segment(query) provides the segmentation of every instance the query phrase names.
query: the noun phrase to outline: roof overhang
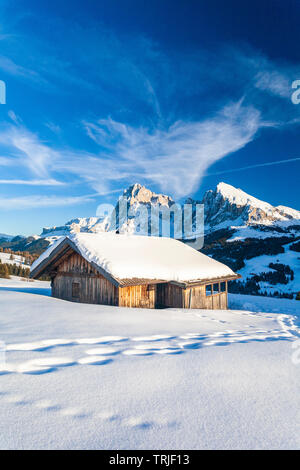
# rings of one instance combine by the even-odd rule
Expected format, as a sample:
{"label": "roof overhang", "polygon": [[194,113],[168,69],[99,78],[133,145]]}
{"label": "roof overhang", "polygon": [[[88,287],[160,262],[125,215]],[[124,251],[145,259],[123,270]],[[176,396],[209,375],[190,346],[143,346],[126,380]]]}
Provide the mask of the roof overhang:
{"label": "roof overhang", "polygon": [[237,274],[211,279],[207,279],[184,281],[181,282],[158,279],[136,278],[127,278],[120,279],[112,275],[95,263],[86,258],[80,251],[75,243],[67,237],[50,253],[50,255],[38,264],[30,273],[30,278],[37,279],[44,275],[49,275],[54,272],[56,267],[60,264],[63,258],[67,258],[74,252],[81,256],[100,274],[117,287],[125,287],[150,284],[170,283],[179,287],[184,288],[194,287],[210,283],[214,283],[239,279],[243,276]]}
{"label": "roof overhang", "polygon": [[242,277],[240,274],[233,274],[235,275],[231,275],[215,278],[210,278],[198,280],[194,280],[181,282],[177,281],[170,281],[170,283],[177,286],[185,289],[186,288],[194,287],[202,285],[210,284],[227,281],[236,280]]}

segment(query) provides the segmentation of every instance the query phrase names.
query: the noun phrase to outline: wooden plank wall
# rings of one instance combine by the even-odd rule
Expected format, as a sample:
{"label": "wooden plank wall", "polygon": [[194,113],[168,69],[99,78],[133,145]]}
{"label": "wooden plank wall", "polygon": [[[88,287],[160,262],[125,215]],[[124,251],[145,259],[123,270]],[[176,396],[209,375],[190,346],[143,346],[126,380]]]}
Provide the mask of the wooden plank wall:
{"label": "wooden plank wall", "polygon": [[156,294],[156,285],[152,284],[148,285],[131,286],[119,288],[119,306],[129,307],[150,308],[155,308]]}
{"label": "wooden plank wall", "polygon": [[[91,303],[111,305],[118,305],[118,288],[100,274],[83,258],[79,255],[74,253],[68,258],[62,261],[62,262],[58,267],[57,273],[52,282],[52,296],[55,297],[76,302]],[[73,283],[79,284],[79,297],[73,297],[74,292]]]}
{"label": "wooden plank wall", "polygon": [[175,307],[179,308],[183,307],[183,295],[184,291],[181,287],[168,283],[157,284],[157,293],[158,291],[157,300],[157,306],[162,307]]}
{"label": "wooden plank wall", "polygon": [[227,281],[226,284],[226,291],[206,296],[206,285],[202,285],[188,288],[184,290],[184,304],[185,308],[204,309],[227,309]]}

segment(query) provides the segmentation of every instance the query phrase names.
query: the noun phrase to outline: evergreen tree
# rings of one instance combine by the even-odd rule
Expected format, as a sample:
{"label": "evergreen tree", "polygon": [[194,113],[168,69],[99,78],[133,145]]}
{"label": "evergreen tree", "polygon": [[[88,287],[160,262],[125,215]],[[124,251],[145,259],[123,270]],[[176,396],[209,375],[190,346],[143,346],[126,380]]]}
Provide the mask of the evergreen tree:
{"label": "evergreen tree", "polygon": [[4,278],[8,279],[10,278],[9,273],[9,272],[8,268],[6,264],[1,264],[0,267],[0,278]]}

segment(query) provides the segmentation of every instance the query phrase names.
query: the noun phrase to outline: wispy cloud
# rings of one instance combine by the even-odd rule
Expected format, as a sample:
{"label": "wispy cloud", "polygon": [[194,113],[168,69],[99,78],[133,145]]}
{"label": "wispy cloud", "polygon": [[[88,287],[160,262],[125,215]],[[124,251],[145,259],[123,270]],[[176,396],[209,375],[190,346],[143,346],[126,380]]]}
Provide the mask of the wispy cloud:
{"label": "wispy cloud", "polygon": [[66,183],[53,179],[44,179],[36,180],[38,179],[33,180],[15,179],[0,179],[0,184],[14,185],[43,186],[62,186],[66,185]]}
{"label": "wispy cloud", "polygon": [[73,158],[71,171],[82,174],[88,180],[95,190],[102,192],[114,181],[140,181],[151,182],[159,186],[162,190],[171,192],[175,197],[182,197],[192,193],[197,189],[205,172],[208,167],[225,156],[242,148],[254,138],[261,124],[259,111],[251,107],[244,107],[240,102],[223,108],[216,116],[197,122],[187,122],[179,121],[175,123],[166,130],[151,130],[144,128],[136,128],[108,119],[103,119],[93,123],[85,123],[85,128],[89,136],[103,149],[98,159],[90,156],[84,162],[79,158]]}
{"label": "wispy cloud", "polygon": [[0,197],[0,209],[5,210],[18,210],[39,208],[68,206],[72,205],[81,204],[86,202],[90,202],[94,200],[92,197],[88,196],[72,197],[45,196],[41,195],[37,195],[33,196],[29,196],[11,198],[5,197]]}
{"label": "wispy cloud", "polygon": [[8,113],[9,118],[16,124],[18,125],[22,123],[22,121],[16,114],[13,110],[9,110]]}
{"label": "wispy cloud", "polygon": [[0,166],[10,166],[12,163],[11,159],[10,159],[6,157],[0,157]]}
{"label": "wispy cloud", "polygon": [[48,178],[49,176],[49,167],[54,165],[59,156],[58,153],[45,143],[41,141],[37,135],[31,132],[24,127],[10,125],[0,132],[0,144],[5,147],[11,150],[15,162],[16,164],[16,159],[19,165],[25,166],[35,175],[39,177]]}
{"label": "wispy cloud", "polygon": [[18,77],[20,77],[32,80],[35,82],[45,82],[46,84],[46,80],[41,77],[36,71],[29,69],[18,64],[8,57],[7,57],[3,55],[1,56],[0,57],[0,69],[5,72],[11,75]]}
{"label": "wispy cloud", "polygon": [[282,98],[291,98],[291,79],[292,75],[288,76],[278,71],[274,70],[264,70],[257,73],[255,77],[255,85],[258,89],[263,90],[278,96]]}

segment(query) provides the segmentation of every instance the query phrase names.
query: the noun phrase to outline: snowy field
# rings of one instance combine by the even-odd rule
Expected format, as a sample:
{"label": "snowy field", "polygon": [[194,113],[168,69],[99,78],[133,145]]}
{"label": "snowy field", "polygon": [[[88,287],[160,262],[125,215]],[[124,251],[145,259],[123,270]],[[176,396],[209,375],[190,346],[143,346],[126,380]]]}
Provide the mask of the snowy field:
{"label": "snowy field", "polygon": [[220,311],[168,309],[160,310],[132,309],[71,303],[49,297],[49,284],[45,282],[23,282],[15,278],[10,280],[0,280],[0,339],[6,347],[6,353],[0,351],[0,449],[7,449],[275,449],[300,448],[300,353],[299,302],[291,300],[235,295],[230,296],[230,311]]}

